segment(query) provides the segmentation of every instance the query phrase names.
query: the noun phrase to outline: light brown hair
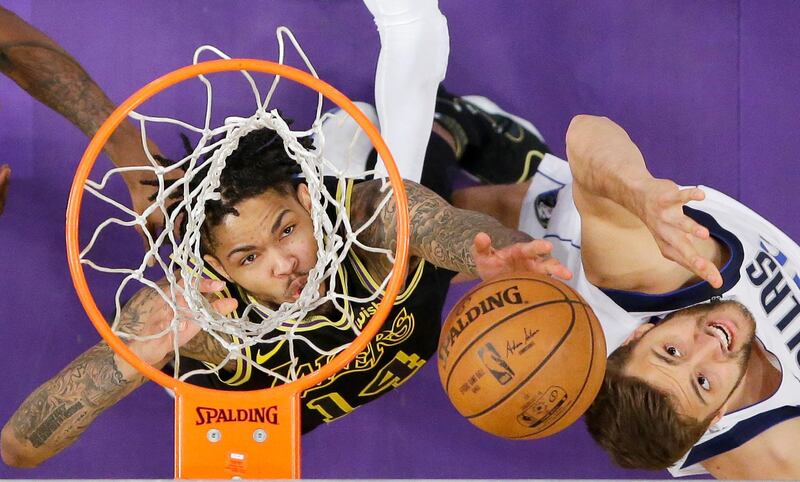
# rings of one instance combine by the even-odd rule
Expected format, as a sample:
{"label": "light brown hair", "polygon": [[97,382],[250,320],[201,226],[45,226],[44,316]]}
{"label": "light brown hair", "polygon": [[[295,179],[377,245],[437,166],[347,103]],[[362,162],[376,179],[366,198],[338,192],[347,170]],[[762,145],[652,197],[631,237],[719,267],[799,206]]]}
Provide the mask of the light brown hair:
{"label": "light brown hair", "polygon": [[599,394],[584,416],[590,435],[611,455],[614,462],[620,467],[657,470],[668,468],[688,452],[707,429],[713,418],[713,414],[703,421],[679,414],[668,394],[649,385],[640,379],[624,374],[624,369],[637,340],[616,349],[608,359],[606,373]]}

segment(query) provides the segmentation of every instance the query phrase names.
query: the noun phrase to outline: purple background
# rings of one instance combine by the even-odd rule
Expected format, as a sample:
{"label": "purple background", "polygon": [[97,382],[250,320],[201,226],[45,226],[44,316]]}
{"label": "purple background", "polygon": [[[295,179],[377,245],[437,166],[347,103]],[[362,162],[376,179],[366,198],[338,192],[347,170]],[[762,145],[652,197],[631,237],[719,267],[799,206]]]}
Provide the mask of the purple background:
{"label": "purple background", "polygon": [[[447,85],[456,93],[489,95],[500,105],[536,123],[556,153],[563,154],[564,130],[576,113],[605,114],[622,124],[640,146],[655,174],[686,183],[705,183],[741,199],[795,238],[799,236],[796,162],[800,157],[800,39],[796,34],[800,10],[794,1],[623,1],[439,0],[450,25],[451,49]],[[4,4],[57,41],[78,60],[116,103],[156,76],[189,63],[194,47],[210,42],[233,56],[273,59],[278,55],[273,31],[280,24],[292,27],[322,77],[354,99],[370,100],[379,43],[370,15],[360,0],[292,0],[249,2],[138,1],[132,2],[13,0]],[[63,234],[64,213],[71,177],[87,141],[77,129],[2,77],[0,81],[0,161],[12,164],[13,176],[6,212],[0,219],[0,322],[2,326],[2,397],[0,417],[4,422],[31,391],[98,339],[76,298],[67,270]],[[456,415],[440,388],[433,362],[402,388],[303,439],[303,473],[305,477],[482,478],[589,478],[666,477],[666,473],[621,471],[588,438],[581,422],[548,440],[513,443],[484,434]],[[29,478],[172,477],[172,401],[155,384],[149,384],[100,417],[77,443],[37,469],[24,471],[0,466],[0,477]]]}

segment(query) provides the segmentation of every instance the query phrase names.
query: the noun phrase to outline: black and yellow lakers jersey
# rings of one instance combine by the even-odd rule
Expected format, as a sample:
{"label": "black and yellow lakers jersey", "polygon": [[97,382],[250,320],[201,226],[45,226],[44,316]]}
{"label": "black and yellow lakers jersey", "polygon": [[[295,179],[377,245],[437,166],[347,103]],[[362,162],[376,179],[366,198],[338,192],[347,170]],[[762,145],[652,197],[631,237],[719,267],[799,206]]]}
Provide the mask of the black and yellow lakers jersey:
{"label": "black and yellow lakers jersey", "polygon": [[[399,294],[381,329],[364,350],[342,370],[329,379],[302,394],[302,430],[306,432],[325,422],[330,422],[397,387],[415,373],[436,350],[440,326],[441,312],[450,281],[454,273],[421,260],[410,269],[405,286]],[[326,364],[334,355],[320,354],[334,351],[355,339],[356,335],[351,324],[342,312],[336,311],[334,316],[310,315],[297,326],[289,325],[276,328],[285,331],[294,330],[294,340],[259,344],[242,349],[242,354],[248,359],[274,373],[287,377],[295,359],[294,370],[298,377],[308,374]],[[221,371],[218,376],[191,377],[190,382],[219,389],[248,390],[267,388],[282,383],[280,379],[254,367],[243,360],[238,360],[235,372]],[[379,289],[380,280],[373,280],[357,255],[351,250],[339,267],[337,291],[345,291],[350,298],[368,298]],[[358,331],[370,320],[380,301],[380,296],[371,303],[348,302],[344,307],[351,312]],[[236,285],[229,284],[228,289],[231,296],[238,298],[240,309],[250,303],[249,295]],[[251,321],[260,322],[265,315],[253,309],[250,314]],[[349,195],[353,186],[350,182],[346,193],[335,193],[338,199]],[[192,362],[182,362],[185,372],[192,368]],[[336,188],[326,183],[330,191]]]}

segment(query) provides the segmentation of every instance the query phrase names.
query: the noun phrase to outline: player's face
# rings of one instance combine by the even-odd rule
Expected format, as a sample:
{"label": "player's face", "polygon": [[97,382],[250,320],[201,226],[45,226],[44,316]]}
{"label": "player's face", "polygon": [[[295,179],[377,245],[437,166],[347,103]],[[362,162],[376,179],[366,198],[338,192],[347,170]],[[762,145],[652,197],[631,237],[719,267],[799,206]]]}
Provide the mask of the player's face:
{"label": "player's face", "polygon": [[213,241],[213,254],[204,258],[220,273],[244,289],[262,303],[272,306],[295,301],[306,284],[309,271],[313,268],[317,260],[316,254],[317,248],[310,213],[311,203],[307,187],[302,183],[295,194],[287,194],[273,190],[247,199],[234,206],[240,215],[227,215],[220,225],[213,228],[211,234]]}
{"label": "player's face", "polygon": [[639,378],[670,394],[682,414],[701,420],[719,411],[737,386],[745,372],[754,337],[755,322],[744,306],[732,300],[693,307],[676,313],[656,326],[648,324],[641,327],[633,337],[638,339],[625,370],[626,374]]}

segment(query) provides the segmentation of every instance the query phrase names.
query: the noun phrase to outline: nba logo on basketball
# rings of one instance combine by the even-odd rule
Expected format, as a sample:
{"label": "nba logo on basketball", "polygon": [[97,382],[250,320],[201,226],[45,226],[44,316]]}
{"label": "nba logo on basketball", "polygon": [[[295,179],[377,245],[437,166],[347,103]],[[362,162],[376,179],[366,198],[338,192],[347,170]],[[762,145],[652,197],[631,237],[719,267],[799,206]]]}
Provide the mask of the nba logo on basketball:
{"label": "nba logo on basketball", "polygon": [[483,347],[479,348],[477,352],[483,364],[494,377],[501,385],[507,384],[514,377],[514,372],[504,359],[499,354],[492,343],[486,343]]}

